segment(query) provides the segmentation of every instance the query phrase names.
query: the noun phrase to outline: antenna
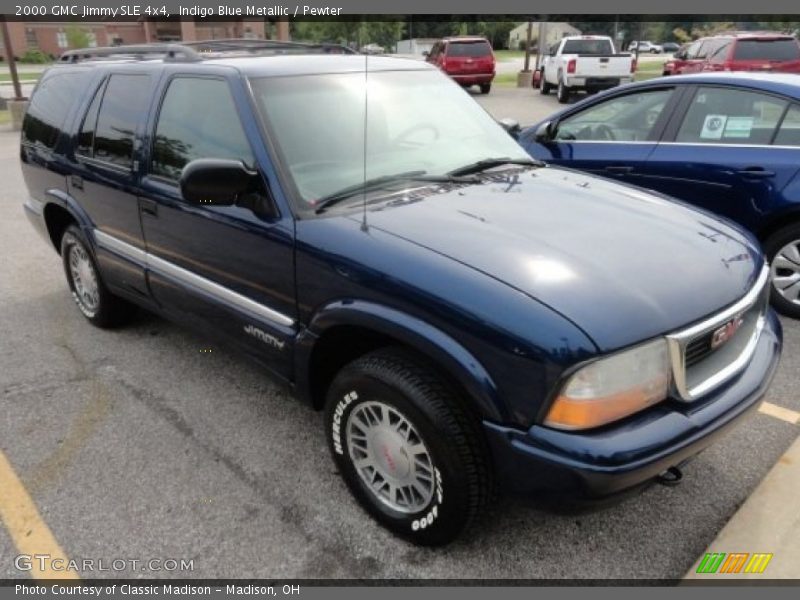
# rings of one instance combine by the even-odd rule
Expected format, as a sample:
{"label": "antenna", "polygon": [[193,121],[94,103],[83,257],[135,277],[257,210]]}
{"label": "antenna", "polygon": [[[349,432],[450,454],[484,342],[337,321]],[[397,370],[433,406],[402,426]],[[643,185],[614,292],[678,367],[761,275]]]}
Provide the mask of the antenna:
{"label": "antenna", "polygon": [[[369,55],[365,53],[364,74],[364,104],[363,157],[363,181],[367,182],[367,149],[368,105],[369,100],[368,91],[368,63]],[[365,187],[362,193],[362,218],[361,231],[368,231],[367,218],[367,202],[366,200],[367,192]]]}

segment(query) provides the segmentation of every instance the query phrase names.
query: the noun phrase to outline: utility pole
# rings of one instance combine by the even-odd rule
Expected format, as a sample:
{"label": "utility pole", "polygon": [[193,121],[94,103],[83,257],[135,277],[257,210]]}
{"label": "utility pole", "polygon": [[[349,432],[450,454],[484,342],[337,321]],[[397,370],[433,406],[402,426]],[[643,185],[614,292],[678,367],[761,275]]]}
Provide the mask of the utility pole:
{"label": "utility pole", "polygon": [[527,26],[526,47],[525,51],[524,68],[526,72],[530,70],[530,52],[532,40],[532,22],[528,20]]}
{"label": "utility pole", "polygon": [[15,95],[14,100],[20,101],[24,100],[22,93],[17,70],[7,22],[6,17],[2,16],[2,33],[6,58],[8,64]]}

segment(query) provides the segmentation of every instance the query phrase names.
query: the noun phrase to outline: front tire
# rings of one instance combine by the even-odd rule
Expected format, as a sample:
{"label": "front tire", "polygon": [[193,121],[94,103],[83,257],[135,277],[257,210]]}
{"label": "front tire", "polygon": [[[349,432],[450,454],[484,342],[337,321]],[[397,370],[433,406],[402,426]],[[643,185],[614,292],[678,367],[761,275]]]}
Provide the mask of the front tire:
{"label": "front tire", "polygon": [[86,319],[94,325],[104,329],[121,325],[128,321],[135,312],[135,306],[112,294],[103,283],[95,260],[90,249],[90,245],[81,230],[76,225],[70,225],[63,234],[61,242],[61,254],[67,281],[75,303]]}
{"label": "front tire", "polygon": [[387,529],[419,545],[442,545],[451,541],[473,522],[490,500],[493,488],[488,449],[481,434],[479,421],[462,406],[462,401],[449,385],[414,356],[399,349],[389,348],[368,354],[348,365],[337,375],[327,394],[325,418],[329,446],[334,460],[350,490],[365,510]]}
{"label": "front tire", "polygon": [[784,228],[771,235],[764,243],[764,249],[771,264],[771,304],[780,312],[789,317],[800,319],[800,223],[795,223]]}

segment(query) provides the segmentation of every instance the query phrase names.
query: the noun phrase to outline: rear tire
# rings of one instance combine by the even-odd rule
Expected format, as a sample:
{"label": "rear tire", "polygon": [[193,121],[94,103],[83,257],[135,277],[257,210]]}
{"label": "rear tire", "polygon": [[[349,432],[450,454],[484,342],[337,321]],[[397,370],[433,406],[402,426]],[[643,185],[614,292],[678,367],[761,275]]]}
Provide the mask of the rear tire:
{"label": "rear tire", "polygon": [[800,223],[794,223],[776,232],[767,238],[764,244],[764,250],[771,265],[771,302],[775,309],[789,317],[800,319]]}
{"label": "rear tire", "polygon": [[483,84],[479,85],[481,94],[485,94],[484,95],[489,93],[491,89],[491,83],[487,84]]}
{"label": "rear tire", "polygon": [[493,494],[493,481],[489,463],[489,452],[481,432],[479,421],[464,408],[463,401],[440,377],[416,357],[400,349],[386,348],[363,356],[342,369],[329,388],[326,401],[325,420],[330,450],[344,480],[362,507],[381,524],[395,533],[419,545],[441,545],[450,542],[472,523],[489,502]]}
{"label": "rear tire", "polygon": [[559,103],[563,104],[567,104],[570,99],[570,90],[564,83],[563,79],[559,79],[559,82],[557,92],[557,99]]}
{"label": "rear tire", "polygon": [[102,281],[98,267],[87,240],[80,228],[71,224],[63,234],[61,242],[61,256],[68,284],[74,300],[80,311],[89,322],[101,328],[109,328],[121,325],[129,321],[135,313],[136,309],[133,305],[111,293]]}
{"label": "rear tire", "polygon": [[544,70],[541,71],[540,86],[540,93],[543,95],[548,95],[553,87],[545,80],[545,74]]}

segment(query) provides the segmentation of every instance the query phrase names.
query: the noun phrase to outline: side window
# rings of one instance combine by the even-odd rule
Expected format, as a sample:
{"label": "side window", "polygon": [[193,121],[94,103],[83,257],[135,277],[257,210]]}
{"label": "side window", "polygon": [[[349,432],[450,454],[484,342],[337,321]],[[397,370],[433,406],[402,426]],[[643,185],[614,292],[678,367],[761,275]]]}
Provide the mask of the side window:
{"label": "side window", "polygon": [[704,40],[698,40],[690,45],[687,49],[686,54],[686,59],[693,59],[698,58],[698,54],[702,45],[704,44]]}
{"label": "side window", "polygon": [[22,139],[24,143],[45,147],[51,149],[55,147],[60,132],[68,115],[78,99],[90,75],[87,71],[65,71],[61,72],[49,73],[37,87],[32,97],[23,122]]}
{"label": "side window", "polygon": [[727,57],[732,41],[726,41],[720,45],[712,52],[708,56],[708,61],[716,63],[721,63],[725,61]]}
{"label": "side window", "polygon": [[139,120],[146,114],[149,95],[149,76],[143,75],[113,74],[109,79],[100,104],[94,137],[93,157],[96,159],[126,168],[132,168],[134,138]]}
{"label": "side window", "polygon": [[255,160],[241,124],[228,84],[223,80],[204,78],[178,77],[170,83],[162,103],[154,137],[151,173],[176,181],[187,162],[200,158],[238,159],[250,167],[254,166]]}
{"label": "side window", "polygon": [[754,92],[725,88],[700,87],[697,92],[684,118],[676,138],[676,142],[691,143],[730,144],[769,144],[778,123],[786,107],[786,102],[774,97]]}
{"label": "side window", "polygon": [[78,137],[77,153],[84,156],[93,157],[93,152],[95,133],[100,104],[105,87],[105,80],[99,87],[95,94],[82,122]]}
{"label": "side window", "polygon": [[800,146],[800,106],[794,104],[788,111],[783,120],[773,143],[776,145],[793,146]]}
{"label": "side window", "polygon": [[647,141],[653,129],[669,99],[673,93],[673,89],[667,89],[626,95],[607,100],[566,118],[558,124],[556,140],[621,141]]}

